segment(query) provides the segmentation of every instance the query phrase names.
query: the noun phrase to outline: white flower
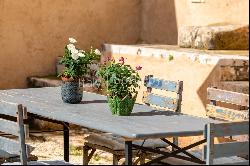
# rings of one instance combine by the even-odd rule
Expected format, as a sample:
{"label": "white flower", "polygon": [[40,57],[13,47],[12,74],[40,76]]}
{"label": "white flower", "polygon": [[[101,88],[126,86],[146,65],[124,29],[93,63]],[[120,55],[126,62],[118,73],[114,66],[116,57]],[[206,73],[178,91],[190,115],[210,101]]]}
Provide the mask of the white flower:
{"label": "white flower", "polygon": [[78,54],[80,52],[78,50],[74,48],[75,49],[72,49],[70,50],[72,54]]}
{"label": "white flower", "polygon": [[74,51],[75,47],[73,44],[68,44],[67,46],[68,50],[72,51],[73,49]]}
{"label": "white flower", "polygon": [[80,53],[84,53],[86,51],[83,50],[79,50]]}
{"label": "white flower", "polygon": [[70,43],[76,43],[77,42],[76,39],[72,38],[69,38]]}
{"label": "white flower", "polygon": [[79,51],[78,56],[81,57],[85,57],[85,54],[84,54]]}
{"label": "white flower", "polygon": [[97,48],[94,52],[95,54],[100,55],[101,55],[101,53]]}
{"label": "white flower", "polygon": [[71,57],[75,60],[77,60],[79,58],[78,54],[72,54]]}

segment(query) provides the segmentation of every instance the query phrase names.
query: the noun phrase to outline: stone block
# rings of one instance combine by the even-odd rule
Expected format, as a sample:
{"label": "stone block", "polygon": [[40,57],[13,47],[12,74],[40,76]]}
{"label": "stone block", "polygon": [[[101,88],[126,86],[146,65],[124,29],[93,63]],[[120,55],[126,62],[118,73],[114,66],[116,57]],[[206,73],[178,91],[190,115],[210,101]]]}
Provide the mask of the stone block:
{"label": "stone block", "polygon": [[244,26],[240,25],[221,25],[219,26],[188,26],[179,28],[178,37],[178,44],[180,47],[187,48],[205,49],[208,50],[248,50],[249,48],[249,27],[248,25]]}

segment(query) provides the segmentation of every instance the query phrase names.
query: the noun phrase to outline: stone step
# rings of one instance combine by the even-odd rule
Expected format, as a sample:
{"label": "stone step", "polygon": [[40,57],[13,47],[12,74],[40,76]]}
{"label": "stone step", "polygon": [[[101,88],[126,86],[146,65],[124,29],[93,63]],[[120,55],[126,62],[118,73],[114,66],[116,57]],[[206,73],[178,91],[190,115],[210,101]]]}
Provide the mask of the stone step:
{"label": "stone step", "polygon": [[30,88],[45,87],[56,87],[61,85],[62,83],[61,79],[55,76],[46,76],[44,77],[28,77],[27,79],[28,87]]}

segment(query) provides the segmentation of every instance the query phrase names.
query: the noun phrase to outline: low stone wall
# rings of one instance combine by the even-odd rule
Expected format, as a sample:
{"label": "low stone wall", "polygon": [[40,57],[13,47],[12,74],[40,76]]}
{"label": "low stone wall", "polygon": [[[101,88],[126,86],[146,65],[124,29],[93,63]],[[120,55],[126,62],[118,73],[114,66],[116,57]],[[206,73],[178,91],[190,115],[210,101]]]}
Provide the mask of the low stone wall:
{"label": "low stone wall", "polygon": [[[146,75],[153,75],[160,78],[177,81],[178,80],[184,81],[182,112],[185,113],[197,116],[206,117],[206,112],[205,107],[208,102],[207,99],[207,93],[206,91],[207,87],[226,87],[221,85],[222,81],[229,80],[238,81],[237,78],[243,78],[248,82],[249,60],[248,51],[206,51],[187,49],[182,49],[176,46],[164,46],[136,45],[132,46],[124,45],[115,45],[105,44],[105,52],[102,61],[104,61],[108,57],[112,57],[116,60],[122,56],[126,58],[125,63],[129,64],[133,67],[139,64],[143,67],[139,74],[143,80]],[[141,84],[141,88],[138,95],[137,102],[142,103],[142,92],[146,90],[142,82]],[[241,72],[237,72],[239,68]]]}
{"label": "low stone wall", "polygon": [[179,28],[178,35],[178,44],[180,47],[189,48],[205,49],[210,50],[248,50],[249,48],[249,27],[248,25],[242,26],[244,25],[221,25],[219,26],[186,26]]}

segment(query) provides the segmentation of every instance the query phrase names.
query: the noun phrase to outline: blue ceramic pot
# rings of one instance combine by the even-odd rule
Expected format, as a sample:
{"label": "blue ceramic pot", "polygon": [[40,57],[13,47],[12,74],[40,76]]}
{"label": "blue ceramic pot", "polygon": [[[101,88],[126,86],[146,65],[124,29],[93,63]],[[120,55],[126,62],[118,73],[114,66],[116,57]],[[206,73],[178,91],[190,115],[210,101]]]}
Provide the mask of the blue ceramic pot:
{"label": "blue ceramic pot", "polygon": [[63,83],[61,87],[61,94],[63,102],[72,104],[76,104],[81,102],[82,101],[83,93],[83,88],[82,90],[83,85],[82,82],[77,80],[78,81],[63,81]]}

